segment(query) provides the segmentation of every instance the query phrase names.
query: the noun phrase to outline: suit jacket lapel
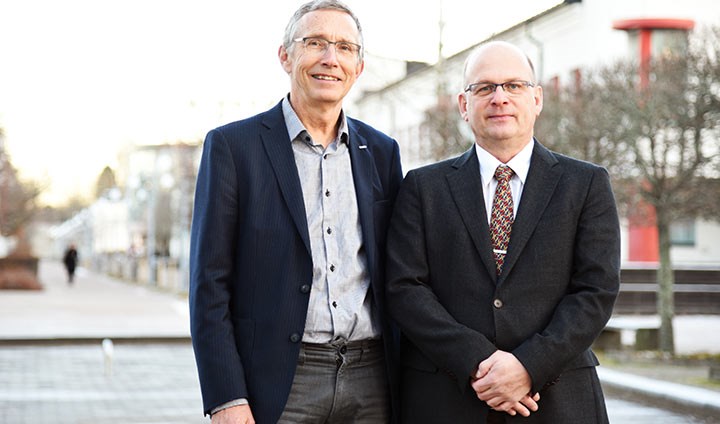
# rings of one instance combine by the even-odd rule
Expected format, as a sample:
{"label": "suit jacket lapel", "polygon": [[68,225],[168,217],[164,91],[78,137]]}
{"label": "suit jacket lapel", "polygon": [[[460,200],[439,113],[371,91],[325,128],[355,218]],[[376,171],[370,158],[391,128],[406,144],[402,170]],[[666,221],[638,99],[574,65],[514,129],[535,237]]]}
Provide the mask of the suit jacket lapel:
{"label": "suit jacket lapel", "polygon": [[479,163],[473,145],[466,153],[459,157],[452,166],[457,169],[446,176],[453,198],[459,210],[462,219],[472,239],[476,249],[491,278],[495,281],[496,275],[494,258],[492,254],[492,247],[489,227],[487,223],[487,213],[485,209],[482,184],[479,169]]}
{"label": "suit jacket lapel", "polygon": [[358,208],[359,217],[364,245],[368,261],[368,266],[372,272],[375,265],[375,250],[374,221],[373,208],[374,204],[373,187],[374,178],[376,175],[374,161],[368,147],[366,139],[359,134],[351,120],[348,118],[349,147],[354,184]]}
{"label": "suit jacket lapel", "polygon": [[282,107],[280,103],[270,110],[262,120],[266,130],[260,134],[270,161],[274,170],[281,192],[308,252],[311,253],[311,248],[303,196],[297,166],[294,159],[294,155],[282,112]]}
{"label": "suit jacket lapel", "polygon": [[563,170],[551,152],[534,140],[534,146],[529,170],[516,218],[513,224],[507,255],[504,262],[503,269],[499,282],[508,274],[518,259],[538,223],[554,192],[562,174]]}

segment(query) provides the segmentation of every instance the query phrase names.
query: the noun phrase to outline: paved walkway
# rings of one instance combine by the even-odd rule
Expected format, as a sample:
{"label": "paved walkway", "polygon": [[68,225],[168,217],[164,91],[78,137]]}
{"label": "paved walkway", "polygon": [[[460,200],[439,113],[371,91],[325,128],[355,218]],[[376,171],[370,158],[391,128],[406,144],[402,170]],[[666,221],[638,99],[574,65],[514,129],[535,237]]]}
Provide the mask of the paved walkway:
{"label": "paved walkway", "polygon": [[187,299],[144,286],[124,282],[79,268],[71,285],[67,283],[66,274],[60,262],[41,261],[39,265],[39,278],[45,289],[41,291],[0,291],[0,342],[11,340],[23,341],[117,339],[190,338]]}
{"label": "paved walkway", "polygon": [[[0,291],[0,348],[3,354],[0,360],[0,375],[12,382],[11,376],[25,371],[13,366],[13,355],[18,358],[31,354],[26,345],[66,342],[88,342],[95,346],[86,348],[71,345],[53,346],[47,354],[31,353],[38,356],[31,365],[45,379],[29,392],[17,387],[0,387],[0,399],[13,400],[30,399],[47,406],[58,403],[41,402],[49,395],[42,387],[62,386],[66,380],[68,388],[61,402],[77,402],[80,409],[92,406],[110,412],[117,409],[117,422],[189,422],[162,413],[199,417],[199,392],[190,348],[187,300],[183,297],[132,283],[124,282],[79,269],[74,283],[69,286],[60,262],[40,261],[40,278],[46,289],[38,292]],[[705,423],[720,422],[720,392],[687,385],[674,384],[634,373],[622,372],[609,366],[599,368],[599,376],[608,388],[703,412]],[[676,322],[676,341],[678,353],[720,353],[720,317],[706,316],[702,317],[677,317]],[[105,338],[114,339],[117,360],[111,363],[103,362],[100,341]],[[173,405],[158,405],[152,413],[144,413],[163,392],[166,396],[168,391],[177,390],[173,397],[179,401]],[[73,375],[96,373],[98,386],[75,387]],[[0,413],[0,422],[42,422],[30,419],[23,421],[11,419],[23,411],[8,409]],[[140,373],[118,373],[126,365],[123,361],[147,362]],[[112,384],[118,384],[120,377],[134,389],[122,395],[113,392]],[[129,345],[124,342],[183,341],[178,345]],[[131,419],[120,411],[128,408],[128,404],[137,405],[138,417]],[[162,375],[162,386],[155,384],[152,375]],[[109,387],[107,377],[117,375]],[[53,416],[50,410],[37,416]],[[664,369],[658,369],[654,375],[663,375]],[[163,357],[172,357],[174,361],[163,361]],[[155,362],[140,358],[157,358]],[[54,383],[49,381],[56,377],[61,379]],[[78,402],[77,395],[87,400]],[[167,367],[174,367],[179,371],[173,372]],[[147,421],[137,421],[144,415]],[[53,396],[57,397],[57,390],[53,389]]]}

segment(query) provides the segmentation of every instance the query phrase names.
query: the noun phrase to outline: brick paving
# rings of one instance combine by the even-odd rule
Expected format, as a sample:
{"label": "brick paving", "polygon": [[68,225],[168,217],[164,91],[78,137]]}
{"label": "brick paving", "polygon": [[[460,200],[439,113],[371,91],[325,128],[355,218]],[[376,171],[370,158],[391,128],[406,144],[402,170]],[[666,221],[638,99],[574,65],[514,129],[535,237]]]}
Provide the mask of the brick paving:
{"label": "brick paving", "polygon": [[121,344],[114,346],[112,368],[107,367],[102,348],[98,345],[28,346],[3,346],[0,350],[0,423],[17,424],[31,423],[66,424],[102,423],[114,424],[140,423],[206,423],[210,421],[203,418],[200,394],[191,347],[187,344],[155,344],[149,345]]}

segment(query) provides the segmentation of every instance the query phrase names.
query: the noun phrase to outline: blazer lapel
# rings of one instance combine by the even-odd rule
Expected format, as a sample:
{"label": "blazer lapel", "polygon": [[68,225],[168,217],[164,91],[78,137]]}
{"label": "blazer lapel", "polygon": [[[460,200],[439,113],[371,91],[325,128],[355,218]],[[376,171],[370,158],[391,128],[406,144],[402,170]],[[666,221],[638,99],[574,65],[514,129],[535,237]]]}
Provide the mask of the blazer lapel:
{"label": "blazer lapel", "polygon": [[368,260],[368,265],[371,271],[374,269],[375,261],[375,253],[374,219],[373,210],[374,203],[373,188],[373,183],[377,175],[373,159],[366,140],[357,131],[351,120],[348,119],[349,147],[353,177],[355,189],[362,235]]}
{"label": "blazer lapel", "polygon": [[557,160],[550,151],[534,140],[534,146],[529,171],[523,191],[521,200],[512,229],[508,251],[503,267],[499,282],[509,273],[521,254],[547,206],[555,190],[563,171]]}
{"label": "blazer lapel", "polygon": [[280,103],[263,118],[264,132],[261,132],[261,137],[278,182],[281,192],[302,239],[308,252],[311,253],[311,247],[309,237],[307,221],[302,190],[292,147],[284,120]]}
{"label": "blazer lapel", "polygon": [[474,146],[457,159],[453,165],[456,171],[449,173],[446,177],[454,200],[459,210],[462,219],[472,239],[476,249],[491,278],[496,279],[495,263],[492,253],[492,247],[489,227],[487,223],[487,214],[485,210],[482,184],[479,169],[479,164]]}

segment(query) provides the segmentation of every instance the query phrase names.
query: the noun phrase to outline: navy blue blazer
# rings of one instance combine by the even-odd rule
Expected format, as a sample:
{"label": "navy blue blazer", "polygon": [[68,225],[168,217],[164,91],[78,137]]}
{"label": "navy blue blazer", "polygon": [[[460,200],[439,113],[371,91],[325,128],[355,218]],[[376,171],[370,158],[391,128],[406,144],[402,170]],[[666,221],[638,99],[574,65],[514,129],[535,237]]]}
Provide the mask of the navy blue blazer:
{"label": "navy blue blazer", "polygon": [[[199,374],[205,413],[224,403],[237,398],[247,398],[257,423],[275,423],[282,413],[292,384],[305,323],[312,280],[312,258],[301,185],[280,103],[267,112],[210,131],[205,140],[197,181],[191,237],[189,298],[192,340]],[[359,121],[348,118],[350,155],[363,238],[371,279],[371,288],[383,331],[391,392],[394,393],[398,335],[387,318],[384,296],[385,235],[395,197],[402,179],[398,145],[393,139]]]}

